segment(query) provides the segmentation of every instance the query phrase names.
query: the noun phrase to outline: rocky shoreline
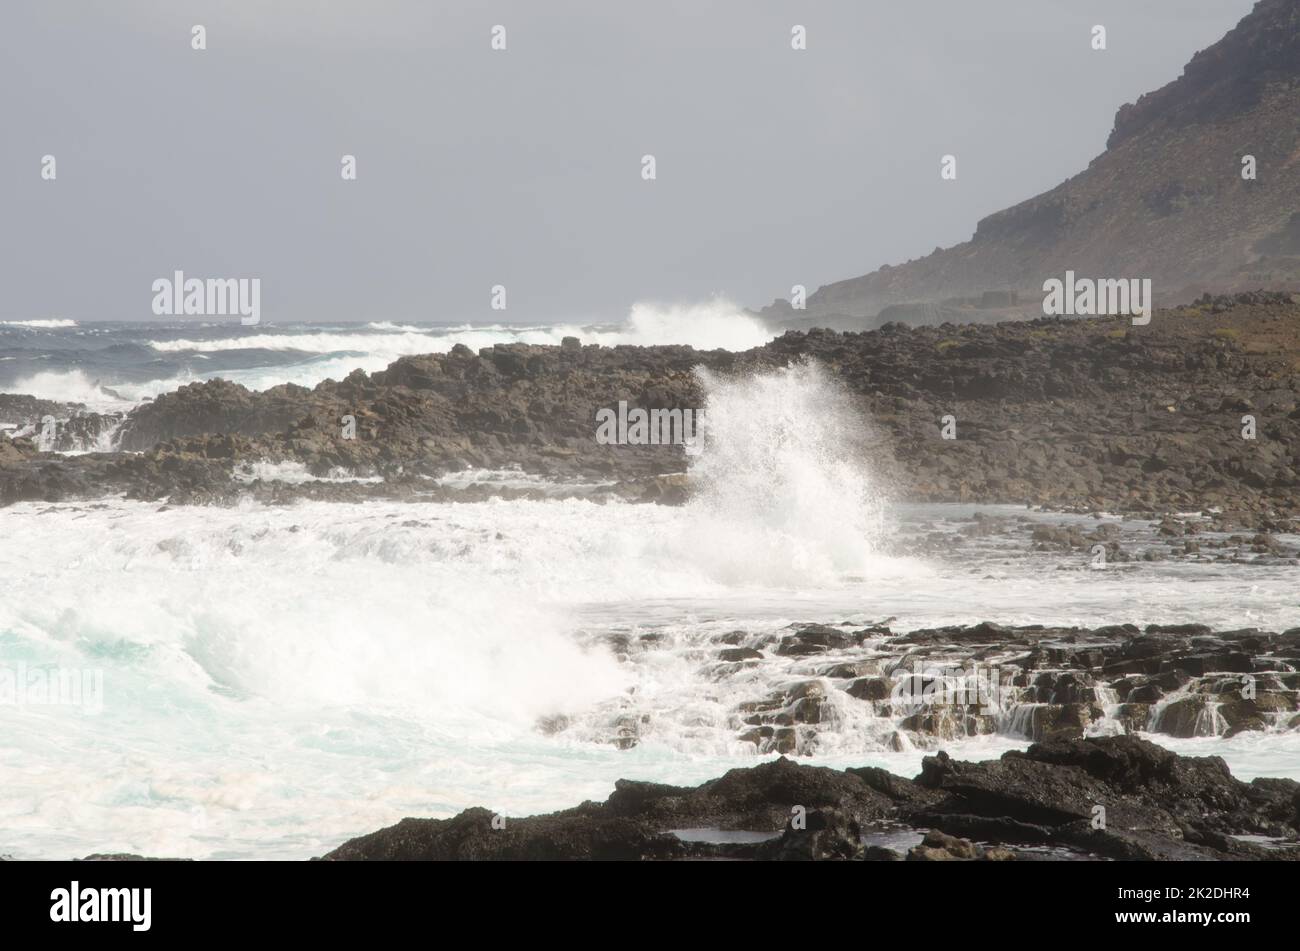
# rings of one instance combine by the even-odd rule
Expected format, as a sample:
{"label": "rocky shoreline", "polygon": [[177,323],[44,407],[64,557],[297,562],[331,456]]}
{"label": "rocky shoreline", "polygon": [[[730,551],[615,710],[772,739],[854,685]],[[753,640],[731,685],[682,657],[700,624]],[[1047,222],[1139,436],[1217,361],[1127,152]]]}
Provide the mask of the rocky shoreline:
{"label": "rocky shoreline", "polygon": [[[892,749],[928,748],[965,737],[1004,734],[1040,741],[1078,739],[1095,732],[1160,734],[1173,737],[1230,736],[1249,731],[1288,732],[1300,726],[1300,627],[1277,634],[1253,629],[1215,632],[1203,625],[1114,625],[1092,629],[1029,626],[1011,627],[985,622],[975,625],[922,629],[895,636],[886,625],[795,625],[788,634],[751,637],[740,631],[721,636],[709,677],[716,682],[737,676],[766,659],[787,661],[782,671],[768,674],[783,685],[769,695],[742,704],[733,713],[740,740],[753,743],[759,753],[805,754],[817,753],[819,732],[845,719],[845,705],[890,727],[880,732]],[[610,740],[621,747],[635,743],[635,730]]]}
{"label": "rocky shoreline", "polygon": [[[799,764],[785,758],[733,771],[693,789],[620,779],[609,799],[542,816],[514,819],[477,807],[445,820],[407,818],[393,826],[350,840],[322,857],[326,860],[666,860],[683,859],[943,861],[958,860],[1292,860],[1300,857],[1300,784],[1290,780],[1258,779],[1246,784],[1234,778],[1219,757],[1182,757],[1135,736],[1045,742],[989,762],[959,762],[942,753],[925,759],[920,775],[910,780],[873,767],[839,770]],[[755,835],[725,835],[738,829]]]}
{"label": "rocky shoreline", "polygon": [[[795,624],[776,636],[735,632],[717,637],[709,674],[715,681],[738,675],[767,656],[787,662],[783,685],[768,697],[740,704],[732,716],[738,739],[759,754],[783,754],[691,788],[623,779],[608,798],[546,815],[518,818],[476,806],[448,819],[411,818],[344,843],[321,857],[325,860],[680,860],[684,859],[950,861],[1291,860],[1300,858],[1300,782],[1282,778],[1235,779],[1222,757],[1181,756],[1148,738],[1283,733],[1300,729],[1300,627],[1277,633],[1248,629],[1216,632],[1197,624],[1071,628],[985,623],[892,633],[886,624]],[[890,726],[896,749],[929,749],[918,774],[908,779],[877,767],[828,768],[789,758],[815,754],[820,732],[839,726],[848,704]],[[1007,752],[996,760],[962,762],[945,750],[955,741],[994,733],[1023,737],[1029,748]],[[636,714],[611,719],[611,744],[623,748],[636,744]],[[134,854],[95,854],[86,860],[133,860]],[[538,722],[541,733],[562,732],[564,723]],[[629,653],[638,647],[627,641],[610,647]]]}
{"label": "rocky shoreline", "polygon": [[[687,498],[682,447],[602,445],[594,438],[596,411],[622,401],[647,409],[699,408],[705,398],[697,367],[724,375],[763,371],[814,360],[852,393],[872,426],[873,465],[898,500],[1007,502],[1070,511],[1108,511],[1148,515],[1213,510],[1229,525],[1268,531],[1287,531],[1300,515],[1300,400],[1295,369],[1300,363],[1300,295],[1256,292],[1156,312],[1148,327],[1116,318],[910,328],[896,323],[865,333],[791,332],[743,354],[686,347],[600,347],[568,338],[562,347],[508,345],[399,359],[381,373],[355,373],[308,389],[287,384],[259,393],[220,380],[183,386],[118,419],[62,405],[55,449],[90,448],[110,437],[117,451],[66,455],[43,450],[35,429],[52,406],[21,396],[0,396],[0,418],[26,434],[0,440],[0,502],[90,500],[122,495],[151,502],[231,504],[245,498],[281,503],[297,498],[438,500],[459,495],[438,480],[455,472],[512,468],[573,486],[573,495],[672,503]],[[312,480],[296,484],[235,475],[263,463],[297,465]],[[483,482],[472,490],[483,496],[520,491]],[[945,416],[955,420],[955,440],[940,436]],[[1255,419],[1255,439],[1242,438],[1245,415]],[[344,417],[356,423],[354,439],[343,434]]]}
{"label": "rocky shoreline", "polygon": [[[804,755],[816,752],[819,730],[834,728],[846,704],[860,704],[894,726],[895,749],[942,747],[957,739],[1000,732],[1037,741],[996,761],[961,763],[940,748],[910,780],[872,767],[837,770],[779,758],[689,789],[621,779],[609,799],[544,816],[516,819],[474,807],[448,820],[411,819],[347,842],[323,857],[328,860],[581,859],[846,859],[895,860],[1300,859],[1300,784],[1286,778],[1238,781],[1221,758],[1180,756],[1136,734],[1182,737],[1289,731],[1300,728],[1300,627],[1278,634],[1249,629],[1216,633],[1201,625],[1117,625],[1093,629],[984,624],[893,633],[884,625],[793,625],[786,634],[751,638],[739,631],[719,639],[713,678],[733,677],[768,654],[791,661],[786,684],[766,699],[745,703],[733,713],[737,731],[758,752]],[[610,740],[623,748],[636,742],[635,716],[610,725],[624,730]]]}
{"label": "rocky shoreline", "polygon": [[[544,815],[517,818],[474,806],[449,819],[406,818],[391,826],[349,840],[313,861],[386,861],[553,860],[638,861],[720,860],[773,861],[1300,861],[1300,784],[1290,779],[1257,778],[1247,783],[1234,778],[1222,758],[1181,756],[1135,735],[1040,742],[992,761],[962,762],[941,751],[924,759],[920,773],[909,779],[877,767],[830,768],[799,763],[784,756],[690,787],[620,779],[607,799]],[[160,859],[128,853],[95,853],[81,862],[156,861]]]}

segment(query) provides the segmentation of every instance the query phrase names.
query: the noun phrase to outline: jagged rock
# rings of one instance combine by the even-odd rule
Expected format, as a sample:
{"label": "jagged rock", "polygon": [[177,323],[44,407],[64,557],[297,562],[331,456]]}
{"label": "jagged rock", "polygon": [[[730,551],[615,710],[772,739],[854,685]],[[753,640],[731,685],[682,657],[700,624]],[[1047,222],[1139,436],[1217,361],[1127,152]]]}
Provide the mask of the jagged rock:
{"label": "jagged rock", "polygon": [[800,629],[794,634],[782,638],[776,653],[788,656],[800,656],[853,646],[860,642],[860,638],[844,630],[821,625],[810,625]]}
{"label": "jagged rock", "polygon": [[1190,696],[1171,702],[1157,713],[1152,727],[1153,731],[1180,738],[1215,735],[1213,712],[1210,698],[1203,696]]}
{"label": "jagged rock", "polygon": [[[469,809],[450,819],[409,819],[349,841],[323,857],[328,860],[565,859],[667,859],[705,856],[788,860],[837,859],[898,860],[896,851],[862,845],[864,829],[898,821],[926,831],[923,841],[907,856],[911,861],[1008,860],[1023,846],[1049,849],[1047,857],[1086,853],[1129,859],[1300,858],[1300,845],[1269,851],[1236,839],[1240,835],[1270,835],[1296,842],[1300,825],[1300,783],[1279,779],[1235,780],[1221,759],[1184,757],[1134,737],[1107,737],[1039,744],[985,763],[958,762],[942,753],[926,758],[915,782],[871,768],[840,771],[779,760],[733,771],[694,788],[620,780],[606,803],[590,803],[545,816],[505,819],[484,808]],[[781,832],[780,837],[763,842],[716,845],[681,840],[671,830],[699,827]],[[1098,805],[1104,807],[1104,822],[1096,823]]]}
{"label": "jagged rock", "polygon": [[388,828],[350,841],[325,857],[335,860],[415,860],[430,861],[499,859],[547,860],[562,859],[629,860],[682,857],[688,853],[682,843],[671,836],[651,834],[642,823],[619,817],[603,817],[591,809],[580,808],[566,813],[523,819],[498,819],[494,828],[494,813],[484,808],[468,809],[451,819],[441,820],[408,818]]}
{"label": "jagged rock", "polygon": [[849,695],[862,700],[881,701],[889,699],[893,685],[890,679],[883,677],[864,677],[853,681],[846,690]]}
{"label": "jagged rock", "polygon": [[773,857],[781,861],[839,860],[860,859],[863,853],[861,826],[854,817],[839,809],[819,809],[805,813],[800,822],[801,828],[797,828],[794,816],[787,824]]}

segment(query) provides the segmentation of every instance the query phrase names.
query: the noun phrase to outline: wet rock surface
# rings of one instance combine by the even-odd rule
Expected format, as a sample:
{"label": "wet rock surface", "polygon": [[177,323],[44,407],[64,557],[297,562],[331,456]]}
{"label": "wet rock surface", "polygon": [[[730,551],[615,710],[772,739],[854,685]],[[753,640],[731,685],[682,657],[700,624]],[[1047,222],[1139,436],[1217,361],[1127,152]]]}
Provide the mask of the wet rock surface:
{"label": "wet rock surface", "polygon": [[[925,759],[920,776],[910,780],[873,768],[838,770],[799,764],[785,758],[734,770],[717,779],[691,788],[621,780],[607,800],[540,817],[506,818],[483,808],[469,809],[450,819],[405,819],[393,826],[348,841],[323,857],[327,860],[598,859],[644,860],[673,859],[992,861],[1058,859],[1291,859],[1300,857],[1300,784],[1287,780],[1237,781],[1220,758],[1182,757],[1134,736],[1046,742],[986,763],[958,762],[943,753]],[[900,829],[915,833],[915,844],[903,850],[878,844],[882,836],[901,842]],[[1267,848],[1238,837],[1267,835],[1274,844]],[[751,830],[753,837],[726,836],[725,830]]]}
{"label": "wet rock surface", "polygon": [[579,720],[542,718],[537,727],[544,734],[630,749],[649,736],[676,736],[685,728],[735,752],[811,756],[856,749],[935,750],[968,738],[997,736],[1035,743],[1137,733],[1182,738],[1290,733],[1300,727],[1300,627],[1274,633],[1252,628],[1216,632],[1205,625],[1113,624],[1093,628],[985,623],[894,632],[886,621],[859,623],[794,623],[782,630],[706,632],[690,642],[665,644],[661,632],[645,632],[635,639],[620,635],[600,641],[622,663],[636,665],[647,651],[676,653],[695,664],[703,700],[685,719],[676,707],[631,691],[596,706]]}
{"label": "wet rock surface", "polygon": [[[1095,628],[1002,625],[984,622],[894,634],[884,623],[863,627],[798,624],[777,643],[804,645],[787,663],[785,684],[738,705],[733,714],[738,739],[764,753],[809,755],[822,751],[822,732],[871,729],[896,749],[929,749],[965,737],[999,734],[1039,741],[1068,740],[1096,734],[1151,733],[1174,737],[1229,736],[1248,731],[1285,732],[1300,726],[1300,627],[1275,634],[1253,628],[1216,632],[1203,625],[1111,625]],[[727,641],[751,645],[745,655],[781,663],[781,651],[770,657],[758,649],[774,641],[773,635],[732,632]],[[714,669],[713,679],[742,676],[745,668]],[[782,682],[781,670],[769,670],[765,683]],[[721,655],[739,656],[744,646],[725,649]],[[835,662],[811,666],[818,655]],[[798,676],[816,670],[820,677]]]}

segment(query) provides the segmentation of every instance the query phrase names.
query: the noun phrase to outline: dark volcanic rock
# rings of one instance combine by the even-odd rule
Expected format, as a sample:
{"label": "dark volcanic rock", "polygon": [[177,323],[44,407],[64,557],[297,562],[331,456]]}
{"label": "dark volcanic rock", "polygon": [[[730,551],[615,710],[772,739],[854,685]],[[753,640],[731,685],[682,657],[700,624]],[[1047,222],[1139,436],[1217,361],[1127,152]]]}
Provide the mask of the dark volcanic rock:
{"label": "dark volcanic rock", "polygon": [[1116,624],[1091,629],[1039,625],[1007,626],[984,621],[976,625],[921,629],[896,635],[881,623],[860,629],[845,625],[790,625],[796,633],[753,636],[738,630],[716,638],[717,644],[760,644],[767,649],[737,646],[725,648],[704,669],[712,682],[763,673],[762,690],[737,702],[728,716],[737,740],[752,744],[759,753],[812,756],[829,746],[827,735],[865,727],[890,749],[939,749],[958,739],[997,733],[1041,743],[1100,735],[1148,733],[1179,737],[1230,736],[1249,731],[1286,731],[1300,728],[1300,633],[1277,634],[1256,629],[1216,631],[1202,625],[1169,627]]}
{"label": "dark volcanic rock", "polygon": [[1136,737],[1123,736],[1033,745],[1024,753],[1012,752],[993,763],[956,763],[943,754],[926,759],[919,782],[949,796],[939,807],[913,817],[946,828],[946,816],[955,816],[950,832],[970,831],[972,815],[1015,824],[981,828],[986,837],[1006,836],[1006,841],[1023,841],[1037,829],[1048,829],[1047,840],[1121,858],[1221,858],[1233,855],[1258,857],[1252,847],[1230,838],[1235,835],[1262,834],[1296,838],[1296,798],[1300,785],[1283,779],[1247,784],[1233,778],[1222,759],[1183,757]]}
{"label": "dark volcanic rock", "polygon": [[[447,820],[410,819],[348,842],[323,857],[328,860],[561,859],[666,859],[715,856],[775,860],[898,859],[892,850],[864,846],[864,833],[886,822],[922,830],[926,837],[907,857],[913,861],[1008,860],[1028,845],[1062,858],[1089,854],[1138,859],[1193,858],[1297,858],[1300,785],[1286,780],[1257,780],[1249,785],[1233,778],[1219,758],[1185,758],[1134,737],[1112,737],[1035,745],[992,762],[963,763],[941,755],[927,759],[915,783],[870,767],[845,772],[797,764],[785,759],[733,771],[693,789],[620,780],[609,800],[539,817],[502,819],[486,809],[471,809]],[[672,830],[700,827],[780,832],[780,836],[755,844],[718,845],[678,838]],[[1268,851],[1233,837],[1252,834],[1285,837],[1291,845]]]}
{"label": "dark volcanic rock", "polygon": [[620,860],[684,857],[687,849],[674,837],[649,833],[645,824],[617,817],[605,817],[583,809],[548,816],[523,819],[497,819],[489,810],[473,807],[448,820],[406,819],[394,826],[350,841],[325,857],[336,860],[419,860],[432,861],[490,859],[537,860],[571,859]]}

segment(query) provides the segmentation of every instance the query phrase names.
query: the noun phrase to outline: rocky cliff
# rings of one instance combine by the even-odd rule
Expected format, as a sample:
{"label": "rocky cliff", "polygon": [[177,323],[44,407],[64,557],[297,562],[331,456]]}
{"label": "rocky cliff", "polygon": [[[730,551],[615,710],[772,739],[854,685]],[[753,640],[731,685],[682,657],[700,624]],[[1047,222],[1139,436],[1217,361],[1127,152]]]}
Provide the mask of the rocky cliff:
{"label": "rocky cliff", "polygon": [[[763,315],[788,326],[872,326],[893,319],[918,324],[997,319],[1040,312],[1043,281],[1068,269],[1093,277],[1151,278],[1157,303],[1183,303],[1207,289],[1218,292],[1300,286],[1300,3],[1295,0],[1260,0],[1251,13],[1217,43],[1193,56],[1178,79],[1119,108],[1106,149],[1084,171],[1051,190],[979,221],[971,240],[916,260],[824,286],[810,295],[803,313],[778,300]],[[1243,157],[1254,156],[1255,178],[1243,178]]]}

